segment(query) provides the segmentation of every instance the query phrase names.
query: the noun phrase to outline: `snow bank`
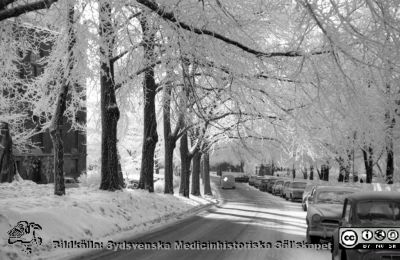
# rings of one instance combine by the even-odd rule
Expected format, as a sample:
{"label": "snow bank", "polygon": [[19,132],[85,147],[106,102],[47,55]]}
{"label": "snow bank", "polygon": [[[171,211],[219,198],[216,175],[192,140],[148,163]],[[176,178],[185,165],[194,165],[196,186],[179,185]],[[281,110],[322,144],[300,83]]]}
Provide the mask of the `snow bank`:
{"label": "snow bank", "polygon": [[[51,241],[56,240],[86,240],[101,241],[107,236],[117,235],[124,231],[131,230],[131,235],[146,231],[157,225],[178,217],[183,213],[211,202],[200,197],[195,200],[174,196],[155,193],[151,194],[146,191],[138,190],[127,190],[112,192],[103,191],[94,186],[67,189],[67,195],[62,197],[53,195],[53,184],[39,185],[31,181],[23,181],[4,184],[0,184],[0,259],[36,259],[54,250]],[[24,221],[33,222],[41,226],[43,230],[37,230],[36,234],[43,239],[42,246],[32,247],[32,254],[26,254],[22,249],[21,243],[8,245],[8,231],[16,225],[18,221]],[[92,180],[87,182],[92,185]]]}

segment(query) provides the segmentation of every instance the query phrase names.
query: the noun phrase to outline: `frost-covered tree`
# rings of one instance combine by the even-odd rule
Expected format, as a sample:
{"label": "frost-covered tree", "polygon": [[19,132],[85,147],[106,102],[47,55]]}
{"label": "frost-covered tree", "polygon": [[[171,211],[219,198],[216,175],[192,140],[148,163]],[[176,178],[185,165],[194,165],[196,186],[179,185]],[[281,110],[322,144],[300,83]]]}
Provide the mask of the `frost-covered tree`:
{"label": "frost-covered tree", "polygon": [[[389,182],[393,177],[395,144],[398,138],[396,134],[398,127],[396,123],[398,115],[398,79],[399,75],[398,52],[398,15],[399,3],[395,1],[353,1],[347,2],[331,1],[327,4],[323,1],[299,1],[323,37],[325,42],[332,48],[332,66],[330,71],[335,71],[336,79],[331,83],[340,81],[333,90],[342,102],[330,105],[331,109],[339,111],[343,114],[342,121],[346,122],[345,128],[350,130],[349,133],[356,132],[356,145],[362,149],[369,181],[372,171],[373,151],[386,150],[386,177]],[[345,108],[340,109],[339,104]],[[346,139],[346,135],[342,137]]]}
{"label": "frost-covered tree", "polygon": [[122,174],[119,170],[119,160],[117,148],[117,124],[120,116],[120,112],[117,103],[115,91],[116,87],[114,64],[116,60],[114,56],[116,40],[116,34],[114,26],[112,7],[111,2],[104,0],[99,0],[99,33],[100,59],[100,82],[101,104],[101,127],[102,131],[101,144],[101,180],[100,189],[109,190],[117,190],[123,188],[124,184]]}

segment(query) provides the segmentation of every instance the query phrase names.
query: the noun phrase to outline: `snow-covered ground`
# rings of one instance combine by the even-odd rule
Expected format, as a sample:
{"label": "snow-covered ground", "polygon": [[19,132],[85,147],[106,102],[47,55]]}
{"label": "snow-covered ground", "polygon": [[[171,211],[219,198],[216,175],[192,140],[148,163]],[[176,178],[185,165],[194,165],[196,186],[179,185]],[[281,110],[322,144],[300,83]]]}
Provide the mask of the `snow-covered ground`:
{"label": "snow-covered ground", "polygon": [[[175,220],[198,209],[216,201],[214,198],[206,198],[192,197],[188,199],[177,195],[173,196],[160,193],[151,194],[146,191],[126,189],[122,191],[110,192],[99,190],[97,186],[83,182],[79,188],[68,188],[66,196],[60,197],[53,195],[53,184],[38,185],[30,181],[24,181],[4,184],[0,184],[0,259],[58,259],[65,255],[83,253],[84,248],[72,251],[64,249],[53,249],[53,240],[82,240],[101,241],[116,240],[142,233]],[[41,226],[42,230],[36,230],[36,237],[42,237],[42,245],[32,247],[32,253],[23,252],[24,247],[22,243],[8,244],[8,231],[14,227],[20,221],[32,222]],[[26,241],[28,235],[23,237]]]}

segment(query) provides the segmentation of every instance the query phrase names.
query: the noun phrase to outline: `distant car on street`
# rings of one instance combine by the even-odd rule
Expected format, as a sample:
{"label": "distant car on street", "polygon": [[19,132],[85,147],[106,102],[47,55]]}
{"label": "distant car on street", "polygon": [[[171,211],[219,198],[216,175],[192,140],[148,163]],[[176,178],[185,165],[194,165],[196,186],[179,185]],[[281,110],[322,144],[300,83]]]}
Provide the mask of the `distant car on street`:
{"label": "distant car on street", "polygon": [[333,238],[332,257],[333,260],[340,260],[383,259],[400,259],[400,248],[387,250],[381,249],[339,249],[339,228],[344,227],[348,228],[355,227],[364,227],[368,228],[381,227],[400,227],[400,193],[396,192],[380,192],[374,191],[372,192],[360,192],[349,195],[345,200],[342,208],[342,212],[338,227],[334,232]]}
{"label": "distant car on street", "polygon": [[302,199],[303,193],[307,184],[307,182],[303,181],[292,181],[289,185],[289,186],[286,190],[285,198],[288,200],[293,201]]}
{"label": "distant car on street", "polygon": [[346,197],[353,193],[359,191],[359,188],[338,186],[315,186],[308,200],[309,203],[306,218],[307,227],[306,234],[307,242],[315,244],[320,242],[320,239],[331,240],[333,235],[334,230],[338,225],[342,214],[343,204]]}
{"label": "distant car on street", "polygon": [[276,178],[271,178],[269,182],[268,181],[267,186],[266,188],[267,192],[272,193],[272,189],[275,184],[278,180],[278,178],[274,177]]}
{"label": "distant car on street", "polygon": [[281,196],[282,191],[284,182],[286,181],[282,179],[278,179],[275,183],[273,187],[272,188],[272,194],[274,195]]}
{"label": "distant car on street", "polygon": [[267,192],[268,190],[269,183],[276,180],[277,178],[273,176],[267,176],[269,177],[265,177],[265,179],[263,179],[261,184],[259,188],[260,191]]}
{"label": "distant car on street", "polygon": [[248,184],[251,186],[254,186],[254,182],[255,182],[257,176],[253,175],[252,174],[249,178]]}
{"label": "distant car on street", "polygon": [[266,182],[264,181],[268,179],[272,176],[257,176],[254,183],[254,187],[259,188],[261,187],[259,186],[263,183],[261,182]]}
{"label": "distant car on street", "polygon": [[243,175],[241,176],[235,177],[235,182],[247,182],[249,181],[249,177],[245,175]]}
{"label": "distant car on street", "polygon": [[232,175],[222,175],[220,180],[221,188],[224,189],[235,189],[235,177]]}

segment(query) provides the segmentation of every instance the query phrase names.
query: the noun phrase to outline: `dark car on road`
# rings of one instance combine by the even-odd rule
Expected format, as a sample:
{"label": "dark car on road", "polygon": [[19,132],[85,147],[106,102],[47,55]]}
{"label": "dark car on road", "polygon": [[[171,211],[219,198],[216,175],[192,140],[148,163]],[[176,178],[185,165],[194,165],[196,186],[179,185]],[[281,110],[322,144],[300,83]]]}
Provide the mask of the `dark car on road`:
{"label": "dark car on road", "polygon": [[333,238],[332,259],[350,260],[369,259],[400,259],[400,248],[387,250],[383,249],[339,249],[339,228],[344,227],[348,228],[355,227],[363,227],[367,228],[382,227],[400,227],[400,192],[382,192],[372,191],[370,192],[360,192],[350,195],[345,199],[338,228],[335,230]]}
{"label": "dark car on road", "polygon": [[255,175],[251,175],[250,177],[249,175],[249,179],[248,183],[250,186],[254,186],[255,181],[257,176]]}
{"label": "dark car on road", "polygon": [[265,192],[267,191],[268,183],[271,181],[276,179],[277,178],[268,176],[261,180],[261,184],[259,186],[259,190]]}
{"label": "dark car on road", "polygon": [[243,183],[249,182],[249,177],[245,175],[240,176],[236,177],[235,178],[235,182],[245,182]]}
{"label": "dark car on road", "polygon": [[282,179],[281,180],[277,180],[272,188],[272,194],[274,195],[281,196],[284,182],[286,181]]}
{"label": "dark car on road", "polygon": [[273,178],[267,183],[266,187],[266,191],[270,193],[272,193],[272,189],[275,184],[278,180],[277,178]]}
{"label": "dark car on road", "polygon": [[346,197],[353,193],[354,193],[360,190],[354,187],[336,186],[316,186],[313,190],[308,200],[309,204],[306,217],[307,228],[306,235],[307,242],[315,244],[320,242],[321,239],[327,240],[331,240],[335,229],[338,226],[342,213],[343,204]]}
{"label": "dark car on road", "polygon": [[233,175],[225,174],[223,174],[220,179],[220,185],[222,189],[234,189],[236,188],[235,183],[235,179]]}
{"label": "dark car on road", "polygon": [[303,193],[307,184],[306,182],[302,181],[294,181],[290,183],[289,186],[286,191],[286,199],[289,199],[290,201],[301,200],[303,195]]}
{"label": "dark car on road", "polygon": [[254,185],[252,185],[256,188],[259,188],[260,184],[261,186],[262,181],[268,179],[269,176],[257,176],[254,182]]}

